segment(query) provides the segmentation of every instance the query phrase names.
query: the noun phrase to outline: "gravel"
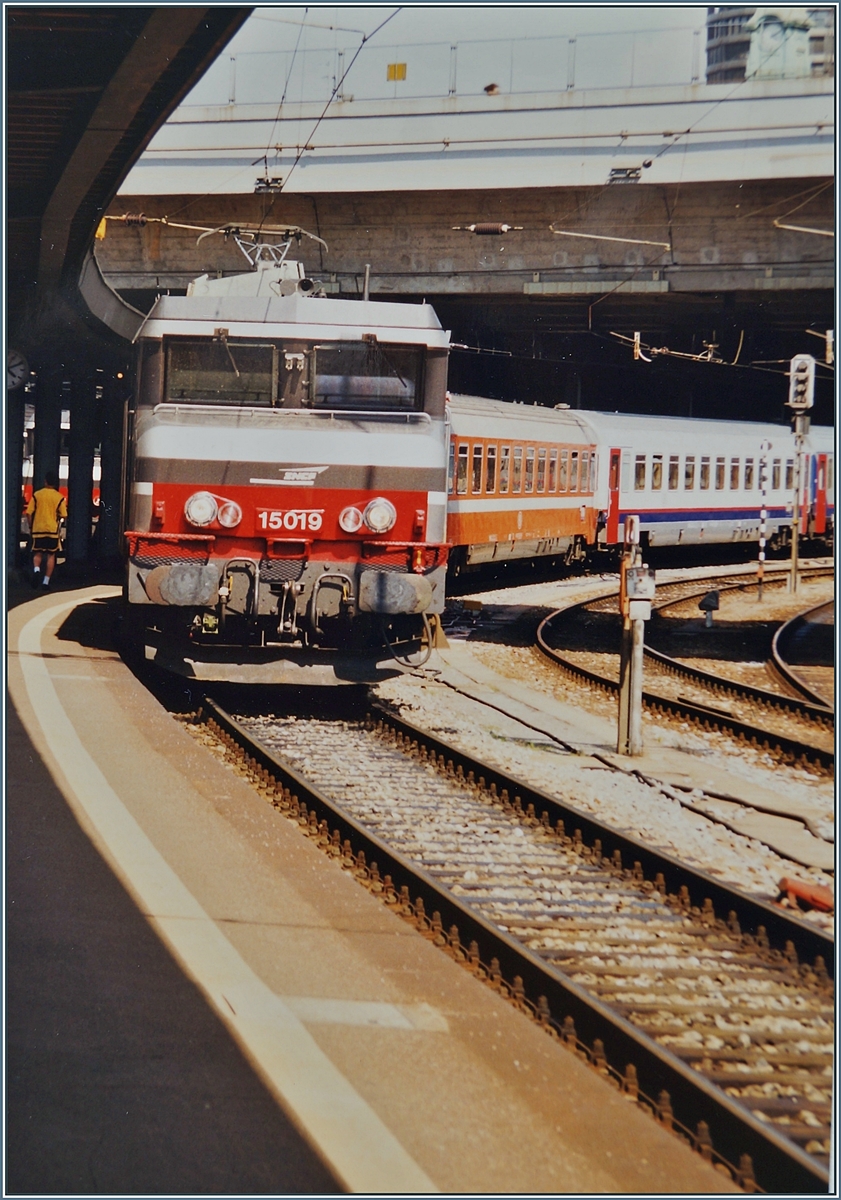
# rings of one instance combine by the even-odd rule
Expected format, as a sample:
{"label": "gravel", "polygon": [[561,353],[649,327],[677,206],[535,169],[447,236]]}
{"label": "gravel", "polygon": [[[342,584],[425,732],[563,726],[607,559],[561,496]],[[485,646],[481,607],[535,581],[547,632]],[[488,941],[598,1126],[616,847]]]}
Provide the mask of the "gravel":
{"label": "gravel", "polygon": [[[796,874],[799,878],[833,888],[833,876],[820,870],[796,867],[757,840],[740,835],[694,812],[631,776],[581,763],[523,726],[513,727],[510,720],[418,671],[378,685],[376,693],[414,723],[445,736],[457,746],[594,815],[616,829],[633,834],[759,899],[775,900],[780,878]],[[777,763],[770,756],[723,738],[704,738],[688,725],[657,729],[657,719],[645,719],[645,738],[725,763],[729,772],[808,805],[828,835],[833,831],[834,793],[832,782]],[[562,678],[531,648],[469,640],[461,645],[504,679],[529,680],[535,689],[615,720],[615,700],[605,698]],[[604,590],[606,581],[588,579],[529,585],[475,596],[485,603],[552,608]],[[823,929],[833,930],[833,916],[814,912],[805,917]]]}

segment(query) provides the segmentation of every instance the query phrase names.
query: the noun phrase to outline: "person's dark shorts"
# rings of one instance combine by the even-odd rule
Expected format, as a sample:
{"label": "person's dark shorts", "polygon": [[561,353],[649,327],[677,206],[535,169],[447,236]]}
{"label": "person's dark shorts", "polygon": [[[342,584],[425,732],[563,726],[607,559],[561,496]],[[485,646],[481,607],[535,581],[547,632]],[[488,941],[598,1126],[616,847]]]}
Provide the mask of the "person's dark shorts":
{"label": "person's dark shorts", "polygon": [[58,534],[34,534],[32,537],[32,551],[44,553],[57,553],[60,548],[60,539]]}

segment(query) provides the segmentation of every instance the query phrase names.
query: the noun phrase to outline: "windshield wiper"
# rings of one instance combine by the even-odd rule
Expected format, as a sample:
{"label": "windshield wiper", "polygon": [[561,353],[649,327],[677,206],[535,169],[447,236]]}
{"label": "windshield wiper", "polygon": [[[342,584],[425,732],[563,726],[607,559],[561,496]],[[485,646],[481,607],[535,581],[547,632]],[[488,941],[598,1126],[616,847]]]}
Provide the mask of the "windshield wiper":
{"label": "windshield wiper", "polygon": [[241,378],[241,374],[238,368],[230,348],[228,344],[226,332],[218,331],[215,339],[221,342],[225,348],[232,366],[237,378]]}
{"label": "windshield wiper", "polygon": [[408,387],[407,383],[390,359],[381,345],[379,343],[369,344],[369,349],[379,354],[391,371],[399,380],[404,389]]}

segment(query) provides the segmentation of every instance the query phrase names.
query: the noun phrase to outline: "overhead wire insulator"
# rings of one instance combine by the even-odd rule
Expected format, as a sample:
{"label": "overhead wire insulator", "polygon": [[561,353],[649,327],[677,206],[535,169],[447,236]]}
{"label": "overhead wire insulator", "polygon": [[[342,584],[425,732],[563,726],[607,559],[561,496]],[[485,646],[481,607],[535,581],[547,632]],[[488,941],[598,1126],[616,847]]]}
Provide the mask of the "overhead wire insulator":
{"label": "overhead wire insulator", "polygon": [[644,355],[641,348],[641,334],[638,330],[634,332],[633,349],[633,356],[634,360],[640,360],[647,362],[651,362],[652,360]]}
{"label": "overhead wire insulator", "polygon": [[483,223],[476,223],[466,226],[459,226],[451,227],[455,230],[466,231],[479,235],[502,235],[513,230],[517,230],[522,231],[524,227],[518,226],[513,226],[506,223],[495,223],[485,222]]}

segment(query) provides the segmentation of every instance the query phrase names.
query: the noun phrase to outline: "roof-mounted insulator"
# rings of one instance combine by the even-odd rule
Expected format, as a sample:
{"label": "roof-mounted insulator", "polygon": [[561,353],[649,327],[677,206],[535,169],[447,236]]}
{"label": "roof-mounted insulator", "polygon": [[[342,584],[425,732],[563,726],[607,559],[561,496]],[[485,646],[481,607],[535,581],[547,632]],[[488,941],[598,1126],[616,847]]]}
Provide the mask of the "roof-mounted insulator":
{"label": "roof-mounted insulator", "polygon": [[144,213],[136,214],[127,213],[123,215],[122,220],[127,226],[145,226],[147,223],[147,219]]}
{"label": "roof-mounted insulator", "polygon": [[520,226],[514,226],[502,223],[486,223],[476,223],[466,226],[459,226],[451,227],[455,230],[466,231],[479,235],[501,235],[513,230],[517,230],[522,231],[524,227]]}

